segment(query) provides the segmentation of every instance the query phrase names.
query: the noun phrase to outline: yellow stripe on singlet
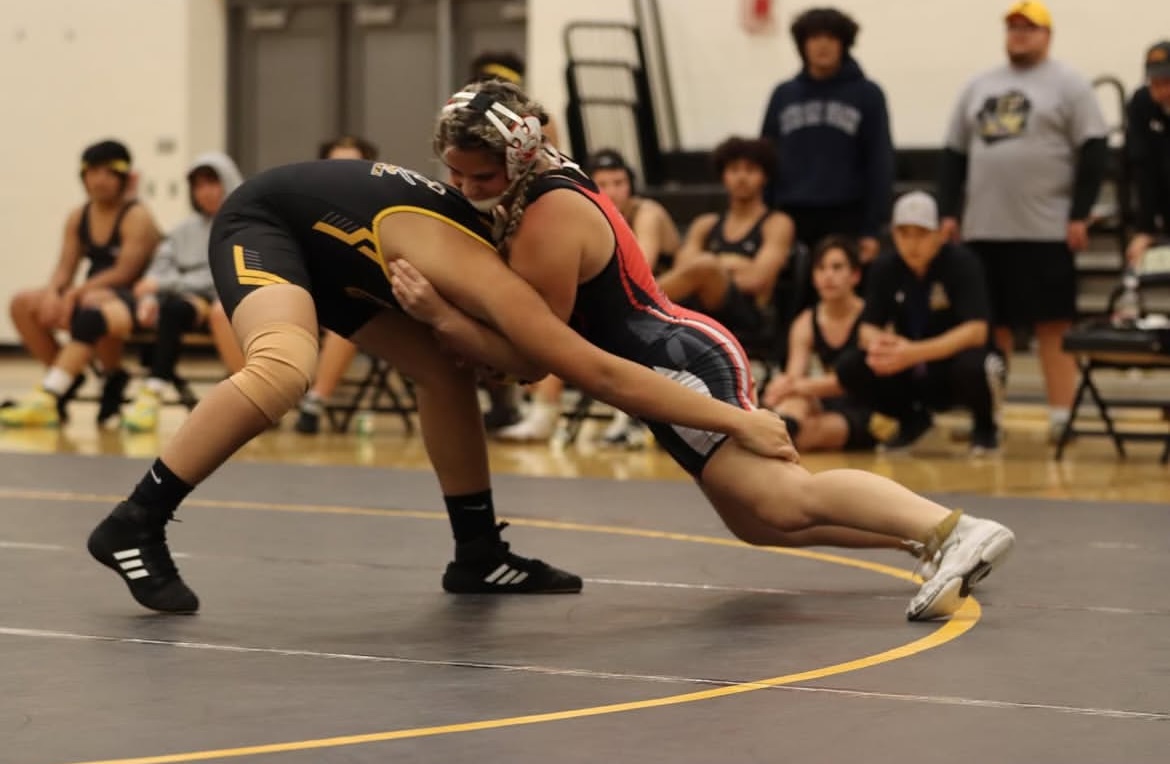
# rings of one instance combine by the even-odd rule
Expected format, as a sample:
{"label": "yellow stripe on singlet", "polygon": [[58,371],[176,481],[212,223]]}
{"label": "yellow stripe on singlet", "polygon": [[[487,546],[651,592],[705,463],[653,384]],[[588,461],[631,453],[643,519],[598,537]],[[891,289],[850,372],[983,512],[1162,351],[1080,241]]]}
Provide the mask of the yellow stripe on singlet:
{"label": "yellow stripe on singlet", "polygon": [[233,250],[234,264],[236,269],[238,282],[242,285],[262,286],[276,284],[288,284],[287,280],[281,277],[262,270],[247,267],[244,260],[244,248],[240,245],[234,245]]}
{"label": "yellow stripe on singlet", "polygon": [[313,226],[313,230],[326,234],[352,247],[374,262],[381,264],[378,254],[366,244],[358,244],[363,241],[376,244],[375,237],[371,230],[366,228],[361,228],[351,233],[346,232],[328,223],[318,221]]}
{"label": "yellow stripe on singlet", "polygon": [[385,208],[378,212],[374,218],[372,228],[375,233],[373,240],[380,264],[389,278],[388,264],[381,246],[381,240],[377,233],[381,222],[391,214],[402,213],[414,213],[435,219],[452,227],[494,251],[496,247],[489,241],[462,224],[442,214],[426,208],[409,205],[397,205]]}

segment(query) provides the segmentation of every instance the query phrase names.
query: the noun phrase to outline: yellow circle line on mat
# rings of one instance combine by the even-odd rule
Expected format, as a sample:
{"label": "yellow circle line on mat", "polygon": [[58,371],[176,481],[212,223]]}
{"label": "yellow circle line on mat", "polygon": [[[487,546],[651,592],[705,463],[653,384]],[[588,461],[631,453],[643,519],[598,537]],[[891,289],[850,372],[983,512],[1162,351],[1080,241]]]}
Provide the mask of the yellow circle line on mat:
{"label": "yellow circle line on mat", "polygon": [[[970,596],[956,614],[929,634],[903,645],[857,659],[807,671],[652,699],[472,722],[249,746],[142,757],[80,762],[76,764],[171,764],[330,748],[568,720],[702,701],[835,676],[908,657],[950,642],[973,628],[981,617],[981,606]],[[864,569],[908,580],[916,580],[909,572],[890,566],[807,550],[752,547],[731,539],[624,527],[528,519],[509,519],[513,525],[585,532],[592,532],[755,549]],[[436,512],[323,505],[224,501],[191,498],[186,505],[253,510],[323,514],[447,519],[445,514]],[[81,493],[0,488],[0,497],[45,501],[112,503],[120,501],[121,497]]]}

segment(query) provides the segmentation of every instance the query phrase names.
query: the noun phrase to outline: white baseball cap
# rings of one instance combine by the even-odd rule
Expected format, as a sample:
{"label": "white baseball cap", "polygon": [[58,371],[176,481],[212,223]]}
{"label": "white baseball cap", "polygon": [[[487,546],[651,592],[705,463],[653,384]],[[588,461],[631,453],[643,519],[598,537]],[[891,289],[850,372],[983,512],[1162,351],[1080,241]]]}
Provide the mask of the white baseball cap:
{"label": "white baseball cap", "polygon": [[901,196],[894,205],[892,216],[892,226],[899,226],[913,225],[930,230],[937,230],[939,226],[939,218],[937,204],[931,195],[922,191],[914,191]]}

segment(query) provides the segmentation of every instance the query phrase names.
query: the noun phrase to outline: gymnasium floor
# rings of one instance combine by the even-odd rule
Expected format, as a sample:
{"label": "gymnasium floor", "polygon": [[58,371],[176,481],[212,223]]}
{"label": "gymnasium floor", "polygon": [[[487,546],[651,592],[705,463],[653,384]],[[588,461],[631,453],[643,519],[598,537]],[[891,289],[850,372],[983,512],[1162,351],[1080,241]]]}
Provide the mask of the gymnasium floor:
{"label": "gymnasium floor", "polygon": [[[1080,440],[1061,464],[1051,462],[1035,409],[1013,406],[1004,456],[972,462],[946,437],[948,418],[911,457],[811,456],[804,461],[814,470],[849,464],[891,476],[947,503],[1009,524],[1020,539],[1013,557],[949,623],[907,624],[909,558],[893,553],[759,550],[734,542],[683,475],[655,451],[628,454],[581,447],[492,447],[498,502],[516,552],[541,557],[586,577],[582,595],[502,598],[445,596],[438,581],[450,551],[446,520],[419,444],[384,417],[371,437],[298,436],[288,428],[266,434],[194,494],[169,533],[184,575],[204,600],[197,617],[161,617],[138,609],[114,575],[89,561],[82,548],[88,531],[133,484],[183,415],[169,410],[159,437],[95,432],[91,406],[80,404],[64,432],[0,432],[0,762],[15,764],[223,761],[290,764],[317,762],[713,762],[838,761],[1163,762],[1170,751],[1170,567],[1170,483],[1155,446],[1135,446],[1128,462],[1118,462],[1104,442]],[[4,395],[36,373],[4,363]]]}

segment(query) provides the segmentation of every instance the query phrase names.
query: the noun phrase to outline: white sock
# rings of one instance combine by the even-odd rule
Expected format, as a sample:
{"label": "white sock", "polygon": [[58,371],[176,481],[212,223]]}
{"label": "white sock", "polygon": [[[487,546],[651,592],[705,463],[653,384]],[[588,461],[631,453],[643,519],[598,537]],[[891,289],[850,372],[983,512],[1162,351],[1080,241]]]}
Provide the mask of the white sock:
{"label": "white sock", "polygon": [[168,383],[164,380],[159,378],[151,377],[145,381],[146,389],[157,396],[161,396],[165,390]]}
{"label": "white sock", "polygon": [[60,397],[64,395],[72,384],[74,376],[62,369],[57,367],[50,367],[43,380],[42,384],[42,388],[55,396]]}
{"label": "white sock", "polygon": [[1055,425],[1064,425],[1069,421],[1071,414],[1070,409],[1064,408],[1050,407],[1049,412],[1049,416],[1050,424]]}

